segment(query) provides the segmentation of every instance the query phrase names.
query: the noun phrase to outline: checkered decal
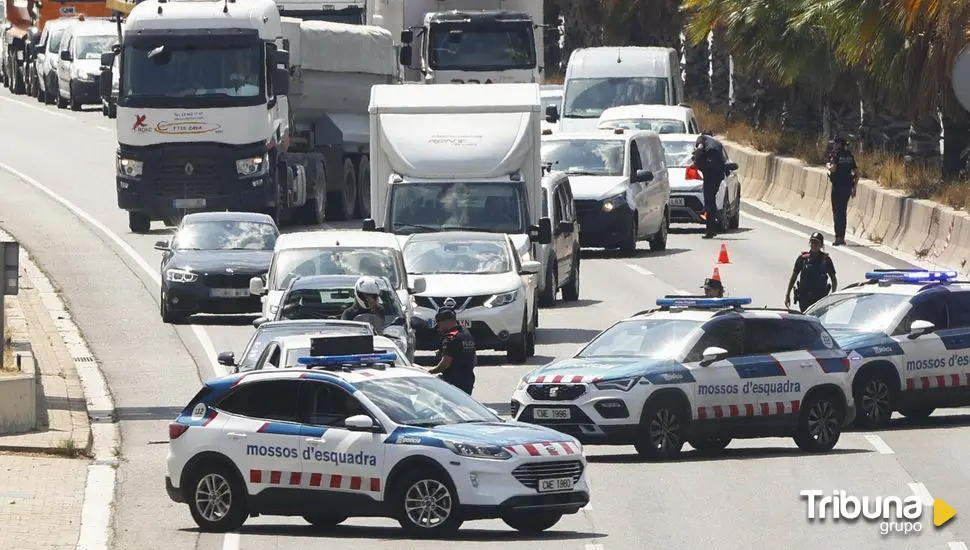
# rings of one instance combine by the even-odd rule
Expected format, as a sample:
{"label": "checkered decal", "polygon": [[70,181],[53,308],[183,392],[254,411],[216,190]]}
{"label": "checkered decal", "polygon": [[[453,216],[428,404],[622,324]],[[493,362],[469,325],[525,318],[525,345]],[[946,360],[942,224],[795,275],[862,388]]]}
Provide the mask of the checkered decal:
{"label": "checkered decal", "polygon": [[905,389],[909,391],[934,389],[947,387],[970,386],[970,374],[952,374],[948,375],[942,375],[915,377],[906,379]]}
{"label": "checkered decal", "polygon": [[582,450],[572,443],[563,441],[561,442],[550,442],[507,446],[504,448],[513,454],[525,456],[560,456],[580,454]]}
{"label": "checkered decal", "polygon": [[313,489],[339,491],[381,493],[381,479],[365,477],[299,472],[289,472],[265,470],[250,470],[249,483],[257,485],[282,486],[292,488],[297,487],[305,489]]}
{"label": "checkered decal", "polygon": [[697,418],[701,420],[739,417],[766,416],[786,414],[796,414],[800,409],[800,401],[783,401],[769,403],[749,404],[721,406],[697,407]]}
{"label": "checkered decal", "polygon": [[601,380],[599,376],[566,375],[540,375],[529,379],[528,383],[582,383],[595,383]]}

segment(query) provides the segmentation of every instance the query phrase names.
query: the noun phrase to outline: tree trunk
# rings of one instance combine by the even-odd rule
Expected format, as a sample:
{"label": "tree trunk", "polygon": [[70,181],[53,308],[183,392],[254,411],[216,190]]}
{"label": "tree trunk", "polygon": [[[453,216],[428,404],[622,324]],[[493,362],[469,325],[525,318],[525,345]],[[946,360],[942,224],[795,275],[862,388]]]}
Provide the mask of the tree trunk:
{"label": "tree trunk", "polygon": [[572,51],[578,48],[599,46],[603,44],[603,26],[602,13],[597,3],[589,2],[574,2],[567,0],[557,0],[564,19],[564,38],[563,59],[567,62]]}
{"label": "tree trunk", "polygon": [[943,136],[944,140],[942,160],[942,174],[944,179],[954,179],[959,178],[965,180],[970,179],[970,174],[967,174],[968,160],[968,150],[970,150],[970,115],[957,100],[951,86],[947,86],[941,101],[943,113]]}
{"label": "tree trunk", "polygon": [[691,44],[689,40],[684,40],[684,49],[685,95],[689,101],[709,101],[711,94],[710,59],[708,43],[706,39],[695,46]]}
{"label": "tree trunk", "polygon": [[[731,102],[731,92],[732,78],[730,66],[730,60],[726,45],[723,41],[718,39],[718,34],[715,30],[710,45],[710,59],[711,73],[710,78],[711,94],[708,100],[711,107],[717,110],[727,110]],[[738,83],[734,83],[736,97],[738,93]]]}
{"label": "tree trunk", "polygon": [[926,115],[913,121],[910,130],[906,158],[907,164],[915,164],[926,166],[940,167],[941,153],[940,144],[942,127],[941,127],[939,115]]}
{"label": "tree trunk", "polygon": [[564,70],[562,52],[559,44],[560,38],[559,21],[562,14],[559,6],[555,0],[543,0],[544,14],[544,23],[549,27],[537,29],[536,32],[544,32],[544,52],[537,53],[544,56],[544,64],[546,75],[555,75],[562,74]]}

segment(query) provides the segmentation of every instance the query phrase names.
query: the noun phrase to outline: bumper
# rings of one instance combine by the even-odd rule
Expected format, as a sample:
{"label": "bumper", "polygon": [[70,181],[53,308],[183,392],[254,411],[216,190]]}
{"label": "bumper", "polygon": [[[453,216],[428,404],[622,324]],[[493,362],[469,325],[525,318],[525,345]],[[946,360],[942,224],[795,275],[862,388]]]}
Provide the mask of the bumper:
{"label": "bumper", "polygon": [[558,512],[564,514],[574,514],[589,503],[590,499],[588,491],[576,491],[569,493],[521,496],[510,498],[496,506],[462,506],[462,515],[466,520],[499,518],[517,513],[528,512]]}
{"label": "bumper", "polygon": [[[522,332],[523,309],[526,303],[525,299],[521,297],[511,304],[494,308],[474,307],[457,312],[458,320],[471,322],[469,329],[478,350],[504,350],[508,348],[510,339]],[[418,350],[436,350],[440,349],[441,337],[437,330],[427,326],[429,321],[433,319],[436,312],[428,307],[415,307],[414,316],[422,321],[424,327],[415,331]]]}
{"label": "bumper", "polygon": [[[200,273],[198,281],[191,283],[175,283],[166,281],[163,285],[164,298],[170,311],[184,314],[203,313],[243,314],[259,312],[262,305],[258,296],[248,295],[248,282],[253,274],[211,275]],[[227,290],[245,292],[247,296],[227,297]],[[225,279],[218,281],[205,281],[214,278]],[[245,283],[245,287],[239,286]]]}
{"label": "bumper", "polygon": [[171,500],[177,503],[185,503],[184,497],[182,493],[178,488],[174,487],[170,477],[166,475],[165,480],[165,486],[166,492]]}
{"label": "bumper", "polygon": [[[647,395],[616,390],[597,390],[585,383],[533,384],[514,392],[510,405],[511,415],[517,421],[543,426],[576,437],[582,444],[628,444],[632,442],[638,428],[638,421]],[[557,388],[557,393],[553,398],[546,389]]]}
{"label": "bumper", "polygon": [[599,247],[608,248],[619,247],[629,231],[630,225],[633,221],[633,212],[626,204],[607,213],[602,212],[602,201],[576,200],[577,217],[580,227],[579,233],[580,247]]}
{"label": "bumper", "polygon": [[95,77],[93,81],[87,81],[73,80],[73,87],[75,99],[82,104],[100,104],[101,102],[99,82],[98,84],[99,77]]}
{"label": "bumper", "polygon": [[702,192],[687,193],[681,192],[672,192],[668,203],[672,223],[706,223],[700,216],[704,211],[703,196]]}

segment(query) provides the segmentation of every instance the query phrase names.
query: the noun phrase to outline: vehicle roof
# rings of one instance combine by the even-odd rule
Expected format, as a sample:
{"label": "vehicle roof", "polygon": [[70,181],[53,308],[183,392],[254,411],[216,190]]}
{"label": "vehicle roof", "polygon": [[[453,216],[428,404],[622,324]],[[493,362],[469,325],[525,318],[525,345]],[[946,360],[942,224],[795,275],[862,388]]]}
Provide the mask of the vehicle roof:
{"label": "vehicle roof", "polygon": [[602,121],[631,118],[648,118],[659,117],[679,119],[682,118],[686,120],[692,112],[690,107],[663,105],[625,105],[605,109],[599,118]]}
{"label": "vehicle roof", "polygon": [[612,129],[601,130],[582,132],[561,132],[542,136],[542,141],[592,140],[615,141],[625,141],[641,137],[658,136],[661,134],[648,130],[626,130],[620,134],[615,133]]}
{"label": "vehicle roof", "polygon": [[669,134],[659,134],[662,142],[668,141],[673,142],[696,142],[697,138],[702,134],[689,134],[671,133]]}
{"label": "vehicle roof", "polygon": [[511,112],[538,112],[542,109],[538,84],[520,83],[497,83],[485,85],[449,84],[437,84],[432,86],[410,85],[406,86],[394,85],[376,85],[371,88],[370,114],[391,113],[417,113],[480,112],[484,113]]}
{"label": "vehicle roof", "polygon": [[146,30],[165,30],[198,29],[201,24],[208,30],[227,31],[256,31],[263,36],[280,36],[282,32],[279,11],[273,0],[249,0],[242,2],[223,3],[211,1],[189,1],[169,2],[165,0],[145,0],[137,3],[125,18],[125,35],[137,35]]}
{"label": "vehicle roof", "polygon": [[326,230],[322,231],[307,231],[283,234],[277,239],[276,250],[308,248],[334,248],[338,247],[357,248],[385,248],[400,249],[399,241],[395,235],[382,232],[367,232],[360,230],[347,231],[339,230]]}
{"label": "vehicle roof", "polygon": [[97,19],[87,18],[83,20],[76,19],[71,22],[70,26],[73,35],[78,36],[90,36],[117,35],[117,25],[107,19]]}
{"label": "vehicle roof", "polygon": [[719,314],[724,315],[728,314],[739,316],[746,319],[773,319],[778,320],[799,319],[818,322],[817,318],[788,310],[755,308],[730,310],[732,308],[714,309],[685,309],[671,310],[658,308],[636,314],[624,320],[653,319],[679,319],[704,322],[713,318]]}
{"label": "vehicle roof", "polygon": [[565,180],[566,183],[568,183],[568,175],[565,171],[559,170],[553,170],[548,172],[543,176],[541,181],[542,187],[548,189],[550,185]]}
{"label": "vehicle roof", "polygon": [[[333,335],[328,333],[321,333],[317,334],[308,334],[286,335],[273,338],[273,341],[278,343],[286,350],[304,347],[310,347],[310,339],[321,337],[333,337]],[[374,346],[380,349],[396,349],[400,351],[396,344],[390,339],[381,335],[374,335],[373,340]]]}
{"label": "vehicle roof", "polygon": [[457,240],[465,240],[503,243],[507,243],[507,238],[505,234],[499,233],[476,232],[470,231],[444,231],[446,232],[424,233],[417,233],[412,235],[407,242],[434,241],[441,241],[445,242]]}
{"label": "vehicle roof", "polygon": [[932,288],[941,288],[951,291],[965,292],[970,290],[970,283],[962,282],[953,282],[943,283],[922,281],[918,282],[892,281],[891,282],[880,284],[872,282],[866,282],[858,286],[854,285],[847,286],[840,289],[833,294],[863,293],[900,295],[907,296],[914,296],[925,289]]}
{"label": "vehicle roof", "polygon": [[356,368],[349,371],[337,370],[329,370],[321,368],[308,368],[301,366],[297,367],[277,368],[248,371],[243,373],[235,374],[209,382],[209,384],[230,385],[240,385],[262,380],[301,379],[308,379],[329,380],[333,378],[352,384],[368,381],[377,381],[381,379],[400,378],[434,378],[427,370],[411,366],[396,366],[392,368]]}
{"label": "vehicle roof", "polygon": [[426,20],[430,22],[442,23],[471,21],[472,23],[491,22],[501,22],[505,21],[514,22],[532,22],[532,17],[527,13],[519,11],[505,10],[483,10],[456,9],[446,11],[432,12],[425,15]]}
{"label": "vehicle roof", "polygon": [[261,223],[276,224],[272,217],[266,214],[249,212],[200,212],[189,214],[183,217],[182,224],[185,225],[198,222],[221,221],[239,221]]}
{"label": "vehicle roof", "polygon": [[283,329],[290,328],[297,329],[304,327],[316,325],[336,327],[340,326],[344,326],[349,328],[354,327],[365,329],[369,332],[373,332],[373,328],[371,324],[364,322],[335,319],[300,319],[296,320],[280,320],[268,321],[260,325],[255,331],[258,332],[266,330]]}
{"label": "vehicle roof", "polygon": [[670,48],[627,46],[623,47],[603,46],[604,47],[581,48],[573,51],[567,63],[567,80],[574,78],[614,78],[667,77],[670,70]]}
{"label": "vehicle roof", "polygon": [[[292,282],[291,290],[298,290],[328,288],[353,288],[357,281],[364,275],[314,275],[299,277]],[[378,280],[384,281],[387,290],[391,291],[392,289],[386,277],[377,277]]]}
{"label": "vehicle roof", "polygon": [[49,29],[54,30],[67,27],[74,23],[78,22],[78,18],[76,16],[72,17],[62,17],[57,19],[51,20],[45,23],[45,30]]}

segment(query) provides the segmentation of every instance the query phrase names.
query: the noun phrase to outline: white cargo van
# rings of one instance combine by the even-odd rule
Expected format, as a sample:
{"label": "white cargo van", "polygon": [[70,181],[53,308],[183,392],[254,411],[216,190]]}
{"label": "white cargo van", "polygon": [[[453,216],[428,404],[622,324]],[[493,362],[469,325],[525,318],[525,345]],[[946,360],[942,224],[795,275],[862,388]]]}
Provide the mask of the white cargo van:
{"label": "white cargo van", "polygon": [[562,108],[549,107],[546,111],[546,120],[551,123],[559,122],[558,130],[562,132],[582,132],[596,129],[600,115],[608,108],[624,105],[681,105],[684,101],[683,80],[677,51],[671,48],[651,47],[598,47],[577,49],[571,54],[566,70]]}

